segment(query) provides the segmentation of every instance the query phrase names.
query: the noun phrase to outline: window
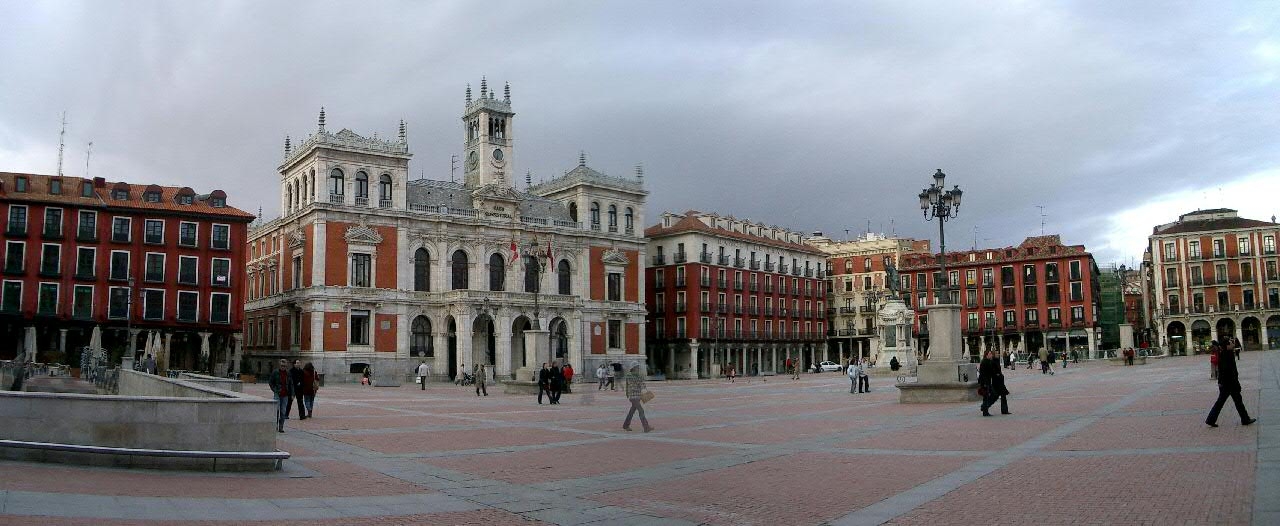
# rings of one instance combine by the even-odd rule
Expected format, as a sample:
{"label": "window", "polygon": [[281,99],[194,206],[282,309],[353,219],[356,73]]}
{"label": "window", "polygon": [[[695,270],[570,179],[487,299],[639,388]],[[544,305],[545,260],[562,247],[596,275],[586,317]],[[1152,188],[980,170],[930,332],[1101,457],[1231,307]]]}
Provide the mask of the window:
{"label": "window", "polygon": [[145,255],[144,268],[144,281],[151,282],[160,282],[164,281],[165,275],[164,267],[165,263],[166,255],[162,253],[148,253]]}
{"label": "window", "polygon": [[218,249],[229,249],[230,245],[229,236],[229,225],[221,224],[212,224],[211,248]]}
{"label": "window", "polygon": [[1045,263],[1045,271],[1046,283],[1049,283],[1059,281],[1060,278],[1058,270],[1058,263]]}
{"label": "window", "polygon": [[329,193],[332,201],[341,202],[345,192],[345,182],[342,170],[335,168],[331,170],[329,178]]}
{"label": "window", "polygon": [[162,244],[164,241],[164,222],[161,220],[148,219],[144,221],[144,243],[151,244]]}
{"label": "window", "polygon": [[151,203],[159,203],[161,199],[160,192],[158,191],[148,191],[144,193],[144,201]]}
{"label": "window", "polygon": [[1024,320],[1029,324],[1035,324],[1039,322],[1038,314],[1038,310],[1034,309],[1027,309],[1024,313]]}
{"label": "window", "polygon": [[1023,265],[1023,281],[1024,285],[1029,284],[1033,284],[1037,283],[1037,274],[1035,265]]}
{"label": "window", "polygon": [[1177,261],[1177,253],[1175,243],[1169,242],[1164,244],[1164,259],[1167,261]]}
{"label": "window", "polygon": [[1071,319],[1073,323],[1080,322],[1084,322],[1084,310],[1083,306],[1073,306],[1071,309]]}
{"label": "window", "polygon": [[63,210],[59,208],[46,208],[45,213],[43,229],[43,236],[47,238],[60,238],[63,233]]}
{"label": "window", "polygon": [[425,316],[418,316],[414,318],[411,327],[411,339],[410,346],[411,356],[424,357],[434,357],[433,343],[431,340],[431,324],[429,319]]}
{"label": "window", "polygon": [[389,207],[392,199],[392,177],[388,174],[381,174],[379,181],[379,190],[380,206],[385,207]]}
{"label": "window", "polygon": [[1214,239],[1212,243],[1213,249],[1213,257],[1218,258],[1225,257],[1225,241],[1221,239]]}
{"label": "window", "polygon": [[1238,240],[1238,252],[1240,256],[1246,256],[1250,255],[1251,249],[1250,239],[1247,237],[1239,237]]}
{"label": "window", "polygon": [[18,205],[10,205],[6,232],[11,235],[21,235],[27,233],[27,214],[28,210],[26,206]]}
{"label": "window", "polygon": [[[501,291],[505,290],[505,258],[500,254],[495,253],[490,256],[489,263],[489,291]],[[526,260],[526,292],[532,292],[529,288],[527,271],[530,266],[530,262]]]}
{"label": "window", "polygon": [[1056,282],[1046,285],[1045,301],[1051,304],[1061,302],[1060,288],[1060,284]]}
{"label": "window", "polygon": [[61,270],[60,259],[61,246],[56,244],[44,244],[42,247],[41,262],[39,273],[43,276],[55,277],[59,275]]}
{"label": "window", "polygon": [[22,281],[4,281],[2,292],[0,292],[0,311],[11,313],[17,313],[21,311],[22,288]]}
{"label": "window", "polygon": [[178,243],[180,246],[193,247],[198,244],[198,224],[193,222],[184,222],[179,223],[179,234]]}
{"label": "window", "polygon": [[608,339],[607,346],[611,349],[618,349],[622,347],[623,335],[623,326],[621,320],[612,320],[608,320]]}
{"label": "window", "polygon": [[1030,304],[1040,302],[1038,301],[1037,286],[1035,285],[1025,285],[1023,293],[1023,302]]}
{"label": "window", "polygon": [[[632,207],[626,207],[624,215],[624,224],[626,232],[634,232],[634,215]],[[752,259],[754,262],[754,254]]]}
{"label": "window", "polygon": [[212,293],[210,304],[210,323],[226,324],[230,322],[230,294],[226,293]]}
{"label": "window", "polygon": [[226,258],[212,258],[211,263],[211,285],[221,287],[231,287],[230,272],[230,259]]}
{"label": "window", "polygon": [[993,307],[995,304],[994,289],[986,288],[982,290],[983,300],[983,307]]}
{"label": "window", "polygon": [[142,296],[143,306],[143,319],[148,320],[159,320],[163,318],[164,308],[165,291],[154,289],[144,289]]}
{"label": "window", "polygon": [[23,176],[17,176],[15,182],[15,190],[18,192],[28,192],[28,178]]}
{"label": "window", "polygon": [[62,181],[59,179],[49,179],[49,194],[60,195],[62,192]]}
{"label": "window", "polygon": [[78,215],[79,219],[77,234],[77,239],[85,241],[96,241],[97,237],[96,216],[96,212],[90,211],[80,211]]}
{"label": "window", "polygon": [[195,322],[198,318],[198,303],[199,293],[191,291],[178,291],[177,318],[178,321],[189,322]]}
{"label": "window", "polygon": [[1004,310],[1004,326],[1012,326],[1016,325],[1016,312],[1012,310]]}
{"label": "window", "polygon": [[622,273],[610,272],[607,278],[607,301],[622,301]]}
{"label": "window", "polygon": [[358,171],[355,176],[355,197],[358,199],[367,199],[369,194],[368,175],[363,171]]}
{"label": "window", "polygon": [[600,206],[598,202],[592,202],[590,205],[590,222],[593,227],[598,230],[600,223]]}
{"label": "window", "polygon": [[972,288],[977,286],[977,271],[974,269],[970,269],[966,271],[966,281],[965,283],[966,287]]}
{"label": "window", "polygon": [[92,317],[93,301],[93,287],[88,285],[75,285],[73,291],[72,317],[79,319],[87,319]]}
{"label": "window", "polygon": [[1070,285],[1070,301],[1083,301],[1082,282],[1072,282]]}
{"label": "window", "polygon": [[129,317],[130,288],[124,287],[110,287],[109,290],[108,318],[113,319],[125,319]]}
{"label": "window", "polygon": [[608,208],[608,224],[610,232],[617,232],[617,205],[610,204]]}
{"label": "window", "polygon": [[370,311],[366,310],[352,310],[350,318],[350,344],[355,345],[369,345],[370,319]]}
{"label": "window", "polygon": [[302,288],[303,279],[302,277],[303,271],[303,263],[301,254],[293,257],[292,262],[292,269],[291,273],[292,279],[292,289]]}
{"label": "window", "polygon": [[59,285],[56,283],[39,283],[38,296],[37,314],[40,315],[52,316],[57,314],[58,298]]}
{"label": "window", "polygon": [[1081,279],[1081,264],[1080,260],[1070,261],[1069,268],[1069,279],[1073,281],[1077,281]]}
{"label": "window", "polygon": [[198,258],[191,256],[179,256],[179,264],[177,280],[179,284],[194,285],[198,284]]}
{"label": "window", "polygon": [[415,251],[414,260],[414,291],[430,291],[430,257],[428,251],[424,248],[419,248]]}
{"label": "window", "polygon": [[452,281],[451,286],[452,290],[464,290],[468,288],[469,281],[468,268],[468,258],[466,253],[461,250],[456,250],[453,255],[451,261]]}
{"label": "window", "polygon": [[91,247],[78,247],[77,252],[76,272],[75,273],[76,277],[80,279],[92,279],[95,277],[96,257],[96,249]]}
{"label": "window", "polygon": [[524,271],[525,271],[524,280],[524,292],[540,292],[540,283],[541,271],[540,264],[536,256],[527,256],[525,260]]}
{"label": "window", "polygon": [[993,285],[993,268],[986,268],[982,270],[982,285],[985,287],[989,287]]}
{"label": "window", "polygon": [[1051,324],[1061,324],[1060,308],[1054,307],[1048,309],[1048,322]]}
{"label": "window", "polygon": [[349,286],[356,287],[371,287],[372,257],[370,254],[356,253],[351,255],[351,277]]}
{"label": "window", "polygon": [[1263,250],[1265,255],[1271,255],[1276,253],[1275,243],[1275,239],[1273,235],[1268,235],[1263,237]]}
{"label": "window", "polygon": [[127,217],[113,217],[112,226],[112,235],[111,240],[114,242],[127,243],[131,241],[131,219]]}
{"label": "window", "polygon": [[948,283],[950,287],[959,287],[959,271],[953,270],[948,272]]}
{"label": "window", "polygon": [[226,206],[224,197],[214,196],[209,198],[210,206],[216,208],[221,208]]}
{"label": "window", "polygon": [[117,200],[129,200],[129,190],[121,188],[119,189],[114,189],[112,192],[112,199]]}
{"label": "window", "polygon": [[109,279],[114,280],[126,280],[130,278],[129,265],[130,253],[126,251],[112,251],[111,254],[109,274]]}
{"label": "window", "polygon": [[[570,266],[567,260],[561,260],[558,266],[557,272],[558,282],[558,293],[562,295],[567,295],[571,294],[571,287]],[[683,270],[683,267],[679,267],[679,270]]]}

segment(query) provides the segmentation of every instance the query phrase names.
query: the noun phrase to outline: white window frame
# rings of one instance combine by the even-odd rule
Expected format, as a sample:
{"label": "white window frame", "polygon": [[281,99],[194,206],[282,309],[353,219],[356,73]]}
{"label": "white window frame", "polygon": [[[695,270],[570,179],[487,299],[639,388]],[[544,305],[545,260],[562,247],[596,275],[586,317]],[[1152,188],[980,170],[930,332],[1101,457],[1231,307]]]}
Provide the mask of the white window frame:
{"label": "white window frame", "polygon": [[[223,292],[211,292],[209,295],[209,323],[216,324],[231,324],[231,294]],[[215,298],[220,297],[227,297],[226,306],[226,321],[215,321],[214,319],[215,311],[213,306]]]}
{"label": "white window frame", "polygon": [[[44,281],[38,283],[37,290],[37,303],[35,312],[37,316],[58,316],[58,308],[60,301],[60,291],[61,293],[60,283],[56,282],[42,282]],[[53,286],[55,291],[54,293],[53,310],[49,313],[43,313],[41,307],[41,300],[43,289],[47,286]]]}
{"label": "white window frame", "polygon": [[[195,291],[177,291],[177,301],[175,305],[175,321],[179,322],[194,323],[200,321],[199,296],[199,292]],[[195,313],[190,319],[183,319],[182,314],[182,299],[184,295],[195,295],[196,299],[194,305]]]}
{"label": "white window frame", "polygon": [[[163,283],[165,280],[165,268],[167,265],[167,254],[162,252],[146,252],[144,256],[143,281],[151,283]],[[160,280],[155,280],[149,279],[149,271],[151,256],[160,256]]]}
{"label": "white window frame", "polygon": [[61,207],[46,207],[44,210],[44,215],[42,218],[42,227],[41,232],[42,236],[47,231],[49,212],[56,209],[59,213],[60,221],[58,225],[58,229],[57,236],[64,236],[65,232],[65,210]]}
{"label": "white window frame", "polygon": [[57,248],[57,255],[58,263],[57,268],[54,269],[54,274],[60,274],[63,266],[62,253],[62,245],[58,243],[41,243],[40,259],[38,272],[43,271],[45,264],[45,248],[51,246]]}
{"label": "white window frame", "polygon": [[[348,251],[347,260],[347,287],[357,287],[354,282],[354,257],[357,255],[368,255],[370,259],[369,266],[369,284],[359,288],[376,288],[376,278],[377,256],[376,251],[359,249]],[[468,258],[468,266],[470,263],[470,258]],[[468,279],[470,276],[470,272],[468,272]],[[451,259],[449,264],[452,265]]]}
{"label": "white window frame", "polygon": [[[144,235],[143,244],[152,245],[162,245],[165,243],[166,229],[166,225],[164,219],[144,218],[144,226],[143,233]],[[153,242],[147,239],[148,227],[151,222],[158,222],[160,225],[160,240],[157,242]]]}
{"label": "white window frame", "polygon": [[[375,311],[368,309],[352,309],[348,311],[347,337],[347,343],[349,347],[372,347],[374,339],[373,331],[375,327]],[[357,343],[353,341],[354,318],[357,312],[365,313],[368,321],[366,332],[367,341],[364,343]]]}
{"label": "white window frame", "polygon": [[[132,218],[128,216],[112,216],[111,227],[109,233],[109,238],[111,242],[132,243]],[[128,224],[128,228],[126,230],[127,238],[122,241],[116,241],[115,236],[116,229],[115,227],[117,220],[123,220]]]}
{"label": "white window frame", "polygon": [[[626,341],[626,328],[625,320],[612,318],[606,320],[605,326],[606,332],[606,349],[611,350],[621,350],[625,349]],[[618,346],[614,347],[608,346],[613,335],[612,323],[617,321],[618,325],[617,338]]]}
{"label": "white window frame", "polygon": [[[132,291],[131,287],[125,286],[108,286],[108,305],[106,311],[107,319],[116,320],[125,320],[129,319],[132,299],[131,297]],[[127,291],[125,311],[124,316],[115,317],[111,315],[111,305],[112,291],[117,290],[118,289],[122,289]]]}
{"label": "white window frame", "polygon": [[97,238],[98,220],[98,215],[97,211],[89,210],[79,210],[77,213],[76,238],[81,237],[80,232],[84,225],[83,219],[85,214],[90,214],[93,218],[93,224],[94,228],[93,233],[93,238]]}
{"label": "white window frame", "polygon": [[[229,250],[232,242],[230,236],[230,225],[228,224],[215,223],[211,225],[210,248],[218,250]],[[224,247],[219,247],[214,245],[216,238],[214,232],[220,227],[225,228],[227,232],[227,245]]]}
{"label": "white window frame", "polygon": [[[195,256],[178,255],[179,262],[175,278],[175,282],[181,285],[185,285],[198,286],[200,282],[199,277],[199,258]],[[194,261],[194,280],[190,282],[186,282],[182,281],[183,262],[189,260]]]}
{"label": "white window frame", "polygon": [[[97,247],[89,246],[76,246],[76,254],[74,275],[75,277],[84,276],[88,277],[91,276],[95,278],[97,277],[96,270],[96,261]],[[85,275],[80,273],[80,252],[86,250],[93,252],[92,261],[90,268],[91,274]]]}
{"label": "white window frame", "polygon": [[[24,286],[25,284],[23,280],[2,280],[0,283],[0,310],[8,312],[20,312],[22,308],[22,302],[25,291]],[[18,304],[15,309],[7,309],[8,306],[3,304],[4,299],[3,294],[4,286],[9,283],[16,283],[19,285]]]}
{"label": "white window frame", "polygon": [[[151,288],[142,288],[142,303],[143,311],[141,319],[146,320],[164,320],[164,313],[166,297],[166,293],[165,289]],[[160,316],[156,318],[146,316],[150,306],[150,292],[160,292]]]}
{"label": "white window frame", "polygon": [[[178,246],[187,247],[199,247],[199,222],[184,221],[180,221],[179,226],[177,244]],[[182,227],[186,225],[191,225],[194,227],[195,237],[194,241],[189,244],[184,244],[182,241]]]}
{"label": "white window frame", "polygon": [[22,253],[21,264],[21,269],[25,272],[27,268],[25,264],[27,260],[26,258],[27,254],[25,248],[26,241],[21,241],[7,240],[6,243],[4,256],[5,260],[3,264],[7,265],[9,246],[14,245],[20,245]]}
{"label": "white window frame", "polygon": [[[211,258],[211,262],[210,285],[218,287],[230,287],[232,280],[231,274],[232,272],[230,258]],[[216,280],[217,276],[215,272],[217,261],[226,261],[227,263],[226,283],[218,283]]]}
{"label": "white window frame", "polygon": [[[96,289],[93,285],[85,285],[77,284],[73,286],[73,292],[70,304],[71,304],[71,317],[74,319],[92,319],[94,314],[94,309]],[[89,309],[89,313],[87,317],[76,318],[76,304],[77,292],[82,289],[88,289],[90,294]]]}
{"label": "white window frame", "polygon": [[11,204],[6,212],[6,232],[10,232],[12,227],[13,210],[18,209],[22,209],[24,212],[23,216],[24,218],[22,234],[26,234],[30,232],[30,228],[31,220],[29,207],[26,205]]}
{"label": "white window frame", "polygon": [[108,277],[110,280],[113,273],[114,254],[118,253],[122,253],[126,255],[125,272],[125,277],[119,280],[123,281],[128,280],[131,276],[131,252],[126,250],[112,250],[109,260]]}

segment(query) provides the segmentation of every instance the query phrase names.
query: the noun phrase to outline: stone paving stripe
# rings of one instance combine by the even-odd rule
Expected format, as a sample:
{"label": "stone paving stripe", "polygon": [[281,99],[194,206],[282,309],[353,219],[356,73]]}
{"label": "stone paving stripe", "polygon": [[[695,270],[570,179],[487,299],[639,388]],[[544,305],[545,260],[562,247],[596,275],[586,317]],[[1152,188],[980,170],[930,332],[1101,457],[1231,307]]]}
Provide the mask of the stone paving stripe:
{"label": "stone paving stripe", "polygon": [[396,496],[309,498],[299,499],[207,499],[195,498],[109,497],[75,494],[53,494],[6,490],[3,513],[9,515],[62,517],[67,518],[88,517],[142,520],[170,520],[180,517],[186,520],[222,520],[245,521],[260,520],[331,519],[349,517],[375,517],[388,515],[387,510],[394,507],[396,515],[413,515],[444,512],[473,511],[484,507],[458,498],[434,493]]}
{"label": "stone paving stripe", "polygon": [[1252,525],[1257,526],[1269,526],[1280,524],[1280,355],[1275,352],[1261,353],[1261,360],[1259,404],[1253,417],[1259,419],[1258,443],[1257,464],[1255,477]]}

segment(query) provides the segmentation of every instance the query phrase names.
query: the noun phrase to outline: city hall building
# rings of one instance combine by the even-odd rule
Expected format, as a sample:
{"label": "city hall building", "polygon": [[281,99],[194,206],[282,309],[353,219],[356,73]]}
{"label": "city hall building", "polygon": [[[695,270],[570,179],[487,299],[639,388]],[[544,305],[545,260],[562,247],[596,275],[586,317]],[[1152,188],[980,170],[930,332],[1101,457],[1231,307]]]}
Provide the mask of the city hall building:
{"label": "city hall building", "polygon": [[518,190],[513,183],[515,128],[509,86],[500,97],[482,81],[477,99],[468,86],[462,122],[465,176],[461,182],[409,178],[411,155],[403,122],[395,139],[362,136],[349,130],[327,131],[322,109],[317,131],[295,146],[287,141],[279,169],[281,218],[251,228],[248,239],[246,354],[251,371],[267,371],[278,357],[313,362],[328,378],[353,380],[368,367],[377,381],[400,382],[422,361],[429,363],[436,378],[451,378],[462,368],[484,363],[498,380],[535,371],[525,352],[525,331],[549,331],[550,358],[566,361],[582,372],[601,364],[640,359],[644,348],[644,243],[641,230],[646,193],[641,172],[629,177],[608,176],[587,166],[585,156],[562,176]]}

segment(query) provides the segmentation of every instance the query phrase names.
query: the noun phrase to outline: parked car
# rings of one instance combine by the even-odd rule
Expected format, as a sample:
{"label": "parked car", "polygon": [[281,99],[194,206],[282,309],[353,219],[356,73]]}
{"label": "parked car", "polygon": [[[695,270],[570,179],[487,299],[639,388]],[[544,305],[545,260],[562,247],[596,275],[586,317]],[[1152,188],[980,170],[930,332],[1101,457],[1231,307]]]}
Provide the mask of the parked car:
{"label": "parked car", "polygon": [[843,370],[842,366],[834,362],[828,361],[822,361],[819,365],[823,372],[837,372]]}

